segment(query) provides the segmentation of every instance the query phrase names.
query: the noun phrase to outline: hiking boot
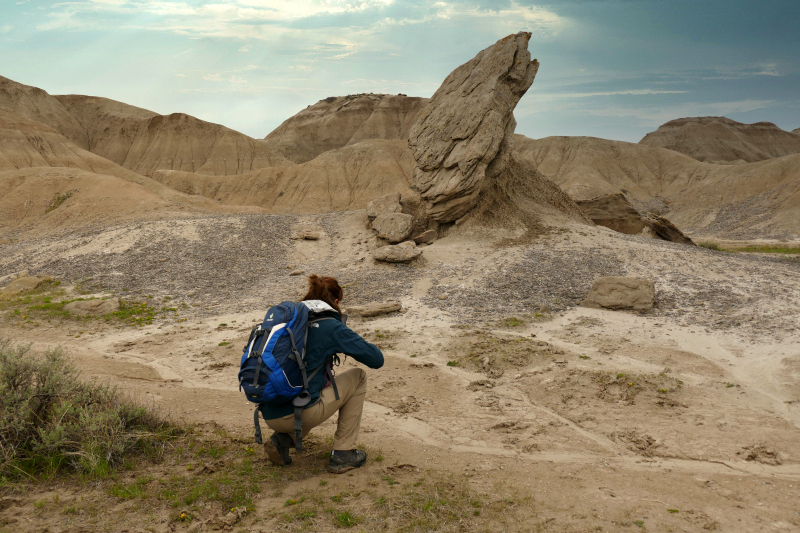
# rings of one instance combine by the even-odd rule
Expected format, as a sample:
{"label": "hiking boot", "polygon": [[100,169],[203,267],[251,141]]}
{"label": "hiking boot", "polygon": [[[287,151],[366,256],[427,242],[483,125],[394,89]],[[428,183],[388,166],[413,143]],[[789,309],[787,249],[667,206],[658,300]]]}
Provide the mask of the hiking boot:
{"label": "hiking boot", "polygon": [[292,459],[289,453],[290,448],[293,446],[293,440],[289,434],[275,432],[270,438],[268,443],[265,444],[265,449],[267,453],[269,460],[273,463],[280,466],[287,466],[292,463]]}
{"label": "hiking boot", "polygon": [[367,455],[363,450],[353,449],[355,450],[342,451],[336,450],[332,452],[329,462],[328,470],[333,473],[339,474],[362,466],[366,463]]}

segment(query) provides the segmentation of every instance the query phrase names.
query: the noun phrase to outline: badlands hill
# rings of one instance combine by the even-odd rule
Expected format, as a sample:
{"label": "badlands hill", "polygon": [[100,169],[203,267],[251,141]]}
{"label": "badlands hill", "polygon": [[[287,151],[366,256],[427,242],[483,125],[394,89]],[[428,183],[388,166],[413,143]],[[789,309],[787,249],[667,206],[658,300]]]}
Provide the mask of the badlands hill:
{"label": "badlands hill", "polygon": [[798,128],[794,130],[791,132],[797,135],[800,135],[800,128]]}
{"label": "badlands hill", "polygon": [[66,224],[78,227],[97,222],[112,222],[135,218],[172,218],[200,212],[231,212],[230,208],[204,198],[185,195],[87,150],[89,139],[81,125],[58,100],[41,90],[1,78],[0,95],[4,104],[0,109],[0,233],[24,231],[43,232],[62,229]]}
{"label": "badlands hill", "polygon": [[374,198],[392,193],[408,193],[412,184],[413,161],[405,141],[371,140],[324,152],[310,161],[296,165],[264,168],[236,176],[210,176],[189,172],[161,170],[154,173],[152,178],[165,185],[187,194],[204,196],[225,204],[262,207],[274,213],[313,213],[362,209]]}
{"label": "badlands hill", "polygon": [[665,148],[685,154],[700,161],[709,162],[754,162],[787,155],[800,152],[800,136],[787,132],[768,122],[760,122],[752,124],[743,124],[724,117],[693,117],[673,120],[662,125],[657,130],[646,135],[639,143],[643,145]]}
{"label": "badlands hill", "polygon": [[211,175],[234,175],[270,166],[279,166],[291,164],[283,158],[272,156],[270,151],[262,142],[220,125],[207,122],[182,113],[164,115],[104,98],[76,95],[67,95],[54,97],[77,119],[85,131],[89,150],[124,167],[149,177],[156,170],[179,170]]}
{"label": "badlands hill", "polygon": [[366,140],[377,139],[406,141],[410,129],[428,100],[424,98],[410,97],[404,95],[360,94],[338,97],[329,97],[318,102],[288,119],[266,137],[264,141],[273,152],[295,163],[303,163],[313,159],[322,153]]}
{"label": "badlands hill", "polygon": [[41,123],[48,126],[62,135],[81,148],[88,149],[88,140],[85,130],[74,116],[56,99],[43,90],[38,88],[21,84],[4,77],[0,76],[0,108],[5,108],[28,120]]}
{"label": "badlands hill", "polygon": [[724,235],[729,237],[782,236],[800,233],[800,153],[753,163],[734,165],[704,163],[668,149],[588,137],[552,137],[536,140],[517,135],[515,139],[515,152],[521,157],[532,162],[544,175],[562,188],[575,200],[585,200],[608,194],[623,193],[643,209],[653,209],[664,214],[680,228],[695,233]]}

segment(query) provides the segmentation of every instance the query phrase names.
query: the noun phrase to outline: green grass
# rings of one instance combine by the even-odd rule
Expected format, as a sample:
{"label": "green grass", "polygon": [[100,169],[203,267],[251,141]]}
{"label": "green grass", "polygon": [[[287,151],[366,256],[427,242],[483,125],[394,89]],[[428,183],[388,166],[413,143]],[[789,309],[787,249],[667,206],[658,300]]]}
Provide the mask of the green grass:
{"label": "green grass", "polygon": [[750,246],[736,249],[735,251],[755,253],[784,254],[800,255],[800,247],[772,246],[762,245],[764,246]]}
{"label": "green grass", "polygon": [[[61,287],[60,281],[47,281],[35,290],[25,294],[0,297],[0,313],[6,311],[8,317],[19,323],[36,327],[43,321],[63,321],[82,322],[101,321],[111,324],[121,324],[136,326],[150,325],[158,317],[167,318],[166,313],[172,313],[174,318],[178,318],[179,307],[189,307],[182,304],[178,307],[159,306],[150,303],[126,298],[120,298],[120,308],[116,311],[100,316],[81,316],[70,313],[65,307],[68,303],[97,299],[92,297],[70,297]],[[178,319],[179,322],[186,319]]]}
{"label": "green grass", "polygon": [[772,245],[735,246],[728,248],[724,248],[716,243],[710,242],[699,242],[698,245],[705,248],[717,251],[731,253],[736,253],[740,252],[745,253],[785,254],[790,255],[800,255],[800,247],[796,247]]}
{"label": "green grass", "polygon": [[45,212],[48,213],[54,210],[64,203],[68,199],[76,192],[79,192],[76,190],[70,190],[63,194],[57,194],[52,202],[51,202]]}
{"label": "green grass", "polygon": [[712,250],[717,251],[726,252],[729,251],[722,248],[717,244],[712,242],[697,242],[698,246]]}

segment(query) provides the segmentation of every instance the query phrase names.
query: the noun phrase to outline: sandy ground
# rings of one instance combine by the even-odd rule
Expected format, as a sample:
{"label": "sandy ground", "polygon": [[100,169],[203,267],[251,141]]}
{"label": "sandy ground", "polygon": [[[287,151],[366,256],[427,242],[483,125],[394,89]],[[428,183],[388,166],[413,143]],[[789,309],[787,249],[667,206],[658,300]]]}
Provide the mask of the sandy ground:
{"label": "sandy ground", "polygon": [[[40,240],[31,239],[0,245],[0,285],[21,271],[53,273],[70,291],[75,286],[101,294],[185,303],[178,313],[156,319],[151,325],[118,327],[95,322],[42,322],[37,326],[7,315],[0,320],[0,336],[45,347],[61,346],[90,378],[111,382],[190,422],[215,422],[246,441],[252,437],[252,407],[237,390],[238,361],[251,326],[260,321],[268,304],[302,295],[305,277],[289,275],[293,269],[337,275],[345,284],[345,305],[398,298],[404,311],[371,319],[351,319],[351,327],[384,350],[386,366],[371,372],[361,442],[383,452],[384,465],[401,464],[463,476],[476,491],[511,493],[523,499],[516,520],[497,529],[555,531],[800,531],[800,261],[723,253],[615,234],[603,228],[578,227],[545,235],[528,245],[501,248],[454,233],[425,248],[423,259],[411,265],[375,265],[368,254],[370,239],[359,212],[314,217],[223,217],[137,224]],[[656,280],[658,306],[649,313],[612,312],[575,306],[598,275],[632,275]],[[0,511],[14,531],[66,530],[31,512],[34,494]],[[314,224],[325,233],[320,241],[291,241],[292,228]],[[357,485],[381,466],[371,463],[351,477],[331,480],[331,488]],[[254,237],[267,230],[270,250],[252,254]],[[333,434],[332,419],[315,431],[320,435]],[[264,495],[260,509],[278,504]],[[192,271],[182,278],[175,268]]]}

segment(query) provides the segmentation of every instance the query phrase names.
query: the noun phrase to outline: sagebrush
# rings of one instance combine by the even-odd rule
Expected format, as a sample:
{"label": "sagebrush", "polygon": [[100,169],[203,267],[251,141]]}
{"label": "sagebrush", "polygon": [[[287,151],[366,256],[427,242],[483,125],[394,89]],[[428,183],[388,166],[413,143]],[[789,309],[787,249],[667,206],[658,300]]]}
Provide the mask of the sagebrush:
{"label": "sagebrush", "polygon": [[5,479],[46,476],[62,472],[103,476],[113,468],[138,455],[158,453],[167,441],[183,431],[154,410],[122,396],[115,387],[82,381],[78,371],[65,357],[60,349],[48,350],[41,354],[33,353],[30,346],[13,345],[9,340],[0,339],[0,475]]}

